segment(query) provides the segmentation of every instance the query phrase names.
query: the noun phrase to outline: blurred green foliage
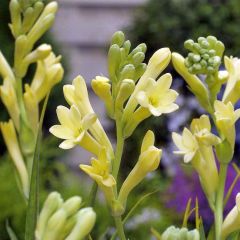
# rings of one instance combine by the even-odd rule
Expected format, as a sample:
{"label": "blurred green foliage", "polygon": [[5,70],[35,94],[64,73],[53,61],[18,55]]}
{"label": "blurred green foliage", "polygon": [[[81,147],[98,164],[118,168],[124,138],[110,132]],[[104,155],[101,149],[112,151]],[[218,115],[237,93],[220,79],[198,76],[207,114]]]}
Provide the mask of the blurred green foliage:
{"label": "blurred green foliage", "polygon": [[135,18],[133,23],[129,29],[129,35],[131,40],[136,43],[145,42],[148,47],[148,52],[149,56],[156,50],[161,47],[169,47],[173,51],[183,52],[183,44],[186,39],[196,39],[200,36],[204,36],[213,35],[222,41],[228,49],[227,55],[240,55],[240,1],[238,0],[157,0],[150,0],[147,4],[140,9]]}

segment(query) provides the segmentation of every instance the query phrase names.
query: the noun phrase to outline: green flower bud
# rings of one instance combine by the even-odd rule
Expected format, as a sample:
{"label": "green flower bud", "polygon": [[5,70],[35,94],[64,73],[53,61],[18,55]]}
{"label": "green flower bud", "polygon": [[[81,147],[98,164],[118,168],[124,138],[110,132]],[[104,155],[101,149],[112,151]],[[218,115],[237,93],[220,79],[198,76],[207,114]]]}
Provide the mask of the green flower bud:
{"label": "green flower bud", "polygon": [[20,34],[21,30],[22,21],[21,18],[21,8],[19,3],[18,0],[11,0],[9,6],[11,18],[11,21],[10,28],[14,37],[16,37]]}
{"label": "green flower bud", "polygon": [[27,33],[31,28],[36,20],[38,18],[44,7],[44,4],[41,2],[39,1],[35,3],[33,7],[31,7],[27,8],[25,12],[24,11],[24,15],[22,27],[22,31],[23,33]]}
{"label": "green flower bud", "polygon": [[143,63],[139,64],[136,68],[135,73],[133,80],[136,81],[143,75],[146,70],[147,66],[147,64]]}
{"label": "green flower bud", "polygon": [[64,239],[66,240],[81,240],[85,238],[91,231],[95,223],[96,219],[96,214],[91,207],[87,207],[89,208],[84,208],[80,210],[77,214],[77,221],[73,229],[69,235]]}
{"label": "green flower bud", "polygon": [[48,221],[55,211],[60,208],[63,202],[63,199],[62,199],[60,194],[56,192],[53,192],[49,194],[45,202],[44,203],[43,207],[39,216],[36,230],[35,235],[37,239],[43,239],[43,238]]}
{"label": "green flower bud", "polygon": [[129,54],[131,46],[131,42],[128,40],[126,41],[125,41],[122,47],[124,49],[126,56]]}
{"label": "green flower bud", "polygon": [[132,93],[134,91],[135,85],[134,81],[130,79],[125,79],[121,82],[120,86],[116,100],[116,108],[122,110],[125,102],[129,97]]}
{"label": "green flower bud", "polygon": [[108,54],[108,70],[110,78],[112,81],[116,80],[116,71],[118,70],[121,60],[121,55],[119,46],[117,44],[113,44],[110,48]]}
{"label": "green flower bud", "polygon": [[36,21],[34,25],[29,32],[27,36],[28,38],[28,47],[29,51],[30,51],[35,43],[52,25],[55,18],[55,15],[58,8],[58,6],[57,2],[49,2],[51,3],[47,4],[37,21]]}
{"label": "green flower bud", "polygon": [[119,81],[126,79],[133,79],[135,74],[135,68],[133,64],[127,64],[129,65],[125,65],[123,69],[121,70],[119,79],[121,80]]}
{"label": "green flower bud", "polygon": [[111,45],[116,44],[120,47],[122,46],[125,40],[125,36],[123,32],[122,31],[118,31],[114,33],[111,40]]}
{"label": "green flower bud", "polygon": [[44,237],[41,239],[48,240],[57,240],[61,239],[61,234],[63,230],[67,220],[67,216],[66,212],[62,209],[60,209],[54,213],[48,221],[47,226],[45,230]]}
{"label": "green flower bud", "polygon": [[[193,74],[207,74],[205,75],[211,74],[218,71],[218,69],[221,63],[221,60],[224,49],[224,45],[214,37],[213,36],[209,36],[206,38],[200,37],[198,38],[198,42],[193,42],[193,40],[189,40],[185,41],[184,45],[186,49],[188,49],[190,52],[185,60],[185,65],[188,69],[189,72]],[[202,64],[198,65],[195,64],[199,62]]]}
{"label": "green flower bud", "polygon": [[192,50],[193,48],[194,41],[190,39],[190,40],[185,41],[184,43],[184,47],[189,50]]}
{"label": "green flower bud", "polygon": [[200,240],[200,235],[197,229],[191,230],[193,231],[188,231],[188,229],[186,228],[176,228],[175,226],[171,226],[165,230],[161,237],[161,240]]}
{"label": "green flower bud", "polygon": [[75,196],[73,197],[72,197],[65,202],[64,203],[62,206],[62,209],[64,209],[67,215],[67,217],[74,215],[79,209],[82,201],[81,197]]}
{"label": "green flower bud", "polygon": [[135,54],[134,53],[133,60],[133,65],[136,67],[141,63],[144,61],[145,55],[143,52],[139,52]]}

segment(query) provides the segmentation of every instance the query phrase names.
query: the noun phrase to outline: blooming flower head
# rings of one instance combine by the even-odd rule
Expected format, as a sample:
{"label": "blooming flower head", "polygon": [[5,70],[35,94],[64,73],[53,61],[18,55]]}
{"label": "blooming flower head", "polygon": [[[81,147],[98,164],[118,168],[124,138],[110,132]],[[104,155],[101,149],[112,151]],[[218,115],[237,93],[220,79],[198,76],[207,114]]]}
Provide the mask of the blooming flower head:
{"label": "blooming flower head", "polygon": [[238,100],[240,97],[240,93],[239,95],[240,89],[240,59],[235,57],[230,57],[225,56],[224,59],[225,67],[229,74],[229,75],[224,93],[223,98],[223,102],[226,103],[230,101],[233,104],[235,104]]}
{"label": "blooming flower head", "polygon": [[91,165],[92,166],[80,164],[80,168],[85,172],[99,184],[107,187],[111,187],[115,185],[116,183],[115,179],[113,177],[110,173],[110,166],[111,166],[110,162],[107,157],[105,148],[103,148],[100,152],[98,158],[99,159],[92,158]]}
{"label": "blooming flower head", "polygon": [[[75,105],[78,109],[79,112],[83,118],[87,115],[90,114],[94,114],[94,111],[89,100],[87,87],[84,79],[82,76],[78,76],[74,79],[72,84],[68,84],[63,87],[64,96],[69,105]],[[113,157],[113,151],[112,146],[101,124],[97,118],[96,121],[92,123],[91,129],[89,129],[91,133],[98,142],[102,145],[107,148],[108,153]]]}
{"label": "blooming flower head", "polygon": [[107,201],[111,204],[114,198],[114,195],[113,188],[116,184],[115,178],[111,175],[110,171],[111,167],[111,163],[107,155],[106,148],[102,148],[99,153],[98,155],[98,159],[94,158],[92,158],[91,165],[92,166],[88,165],[81,164],[80,167],[83,171],[89,175],[93,180],[95,180],[104,193]]}
{"label": "blooming flower head", "polygon": [[208,116],[207,115],[203,115],[199,118],[193,119],[191,123],[191,131],[196,137],[199,143],[202,143],[209,146],[218,144],[220,141],[220,139],[215,135],[211,133],[211,124]]}
{"label": "blooming flower head", "polygon": [[226,138],[233,148],[235,144],[235,134],[236,136],[235,129],[235,122],[239,119],[240,115],[240,109],[238,109],[235,111],[234,112],[234,107],[232,103],[230,102],[226,103],[216,100],[214,103],[215,114],[216,120],[216,124],[218,128],[221,132],[224,138]]}
{"label": "blooming flower head", "polygon": [[87,114],[86,116],[82,117],[78,109],[75,105],[72,105],[70,109],[60,105],[57,109],[57,115],[61,125],[55,125],[50,128],[50,132],[58,138],[65,139],[59,146],[60,148],[67,149],[73,148],[74,146],[79,144],[84,148],[97,155],[99,150],[99,145],[96,141],[88,132],[88,130],[91,126],[97,119],[95,114]]}
{"label": "blooming flower head", "polygon": [[182,135],[182,136],[174,132],[172,133],[172,137],[175,144],[178,148],[179,150],[173,152],[176,154],[184,155],[184,162],[187,163],[188,163],[193,159],[197,152],[199,148],[199,146],[195,136],[186,128],[184,128]]}
{"label": "blooming flower head", "polygon": [[140,91],[137,95],[136,97],[139,104],[143,107],[148,108],[151,113],[155,116],[159,116],[163,113],[169,113],[175,111],[179,107],[173,102],[177,99],[178,93],[170,88],[172,82],[172,78],[170,74],[165,74],[156,81],[152,79],[149,82],[149,84],[145,91]]}

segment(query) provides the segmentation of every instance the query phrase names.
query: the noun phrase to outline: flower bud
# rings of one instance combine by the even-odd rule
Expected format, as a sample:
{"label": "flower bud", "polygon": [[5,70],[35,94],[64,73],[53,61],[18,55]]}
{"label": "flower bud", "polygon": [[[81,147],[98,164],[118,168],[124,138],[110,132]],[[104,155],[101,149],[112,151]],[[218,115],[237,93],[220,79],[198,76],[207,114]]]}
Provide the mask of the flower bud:
{"label": "flower bud", "polygon": [[10,28],[14,37],[16,37],[20,34],[21,28],[21,23],[22,25],[21,18],[21,7],[18,1],[19,0],[11,0],[9,6],[9,8],[11,16],[11,21]]}
{"label": "flower bud", "polygon": [[230,234],[240,229],[240,193],[238,193],[236,197],[236,204],[228,214],[224,220],[222,227],[222,231],[221,235],[222,239],[226,239]]}
{"label": "flower bud", "polygon": [[32,6],[34,7],[28,7],[24,12],[23,22],[22,27],[22,31],[23,33],[27,33],[31,28],[35,22],[36,20],[39,16],[44,7],[44,6],[43,2],[39,1],[38,1]]}
{"label": "flower bud", "polygon": [[129,174],[122,186],[119,194],[118,201],[125,207],[127,199],[129,194],[133,189],[135,187],[143,180],[148,173],[153,171],[156,170],[159,165],[162,154],[162,150],[157,148],[153,145],[155,140],[154,135],[152,131],[148,131],[145,136],[143,140],[141,149],[141,153],[137,162],[133,169]]}
{"label": "flower bud", "polygon": [[70,198],[65,202],[64,203],[61,208],[64,209],[67,215],[67,217],[74,215],[79,209],[82,201],[81,197],[75,196]]}
{"label": "flower bud", "polygon": [[20,125],[20,121],[19,117],[20,115],[20,111],[18,106],[18,102],[14,87],[13,87],[11,82],[8,78],[6,79],[5,79],[3,84],[4,85],[0,86],[0,93],[1,99],[3,103],[7,109],[10,116],[13,121],[17,131],[19,131]]}
{"label": "flower bud", "polygon": [[135,74],[135,68],[133,64],[128,64],[124,66],[120,73],[120,78],[119,76],[120,81],[126,79],[133,79]]}
{"label": "flower bud", "polygon": [[113,105],[113,101],[111,93],[111,84],[109,83],[109,79],[104,77],[98,76],[96,76],[96,78],[92,80],[91,84],[92,88],[95,93],[100,99],[104,101],[107,111],[108,115],[112,118],[113,118],[114,112]]}
{"label": "flower bud", "polygon": [[37,133],[39,118],[39,109],[37,97],[32,90],[28,84],[26,84],[25,87],[25,92],[23,96],[25,108],[26,109],[27,117],[29,121],[31,128],[33,132],[33,133]]}
{"label": "flower bud", "polygon": [[60,208],[63,202],[63,199],[62,199],[60,194],[56,192],[51,192],[53,193],[50,193],[45,201],[42,209],[39,216],[37,225],[35,233],[36,238],[40,240],[43,239],[43,238],[47,224],[49,219],[53,214],[55,212]]}
{"label": "flower bud", "polygon": [[108,53],[108,70],[111,82],[112,81],[116,81],[116,73],[119,67],[121,60],[121,55],[119,46],[116,44],[115,44],[111,46]]}
{"label": "flower bud", "polygon": [[21,185],[22,191],[25,197],[28,198],[29,192],[29,178],[27,170],[25,164],[19,145],[17,137],[14,126],[12,120],[9,120],[9,122],[1,122],[0,127],[1,125],[2,134],[7,148],[17,172]]}
{"label": "flower bud", "polygon": [[5,79],[8,78],[8,79],[13,85],[14,87],[15,83],[15,77],[10,66],[7,61],[3,55],[1,51],[0,52],[0,74],[4,80]]}
{"label": "flower bud", "polygon": [[64,239],[68,240],[81,240],[85,238],[91,231],[95,223],[96,219],[96,214],[91,207],[87,207],[89,208],[84,208],[80,210],[77,214],[77,221],[73,229],[69,235]]}
{"label": "flower bud", "polygon": [[31,50],[35,42],[51,27],[55,18],[56,10],[57,12],[58,5],[56,1],[53,1],[46,5],[46,6],[38,19],[35,23],[31,30],[29,32],[27,36],[28,37],[28,41],[29,47],[28,46],[29,51]]}
{"label": "flower bud", "polygon": [[118,31],[114,33],[111,40],[111,45],[117,44],[120,48],[123,44],[125,39],[124,33],[122,31]]}
{"label": "flower bud", "polygon": [[42,239],[47,240],[57,240],[61,239],[61,234],[63,230],[67,220],[67,216],[66,212],[62,209],[59,209],[52,215],[48,221],[45,231],[44,236]]}
{"label": "flower bud", "polygon": [[171,226],[167,228],[161,236],[161,240],[195,240],[200,240],[200,235],[197,229],[192,230],[190,231],[186,228],[176,228],[175,226]]}
{"label": "flower bud", "polygon": [[184,59],[180,54],[176,53],[172,53],[172,59],[173,65],[177,72],[182,76],[189,86],[194,95],[196,96],[200,103],[208,112],[212,112],[212,111],[209,100],[208,91],[207,89],[201,81],[196,75],[191,74],[185,66],[184,63]]}
{"label": "flower bud", "polygon": [[135,84],[133,80],[129,79],[125,79],[120,83],[120,87],[116,100],[116,108],[122,110],[125,102],[127,100],[134,90]]}

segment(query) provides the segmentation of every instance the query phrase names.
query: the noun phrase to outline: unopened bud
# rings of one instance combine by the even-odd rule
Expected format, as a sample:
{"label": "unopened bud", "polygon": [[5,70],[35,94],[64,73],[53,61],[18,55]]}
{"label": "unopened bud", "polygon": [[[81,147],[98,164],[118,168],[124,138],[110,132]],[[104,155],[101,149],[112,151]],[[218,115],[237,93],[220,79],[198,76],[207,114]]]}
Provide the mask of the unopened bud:
{"label": "unopened bud", "polygon": [[123,45],[125,38],[124,33],[122,31],[118,31],[114,33],[111,40],[111,45],[116,44],[120,47]]}

